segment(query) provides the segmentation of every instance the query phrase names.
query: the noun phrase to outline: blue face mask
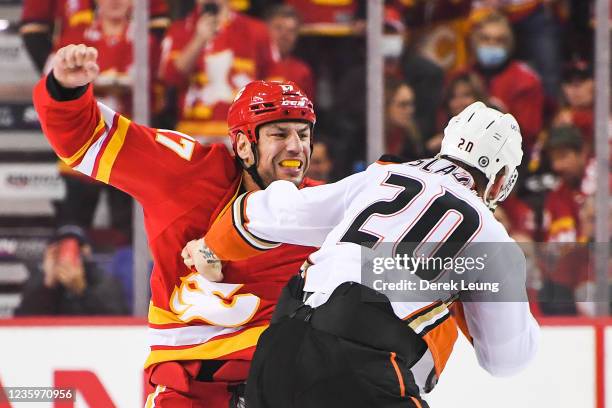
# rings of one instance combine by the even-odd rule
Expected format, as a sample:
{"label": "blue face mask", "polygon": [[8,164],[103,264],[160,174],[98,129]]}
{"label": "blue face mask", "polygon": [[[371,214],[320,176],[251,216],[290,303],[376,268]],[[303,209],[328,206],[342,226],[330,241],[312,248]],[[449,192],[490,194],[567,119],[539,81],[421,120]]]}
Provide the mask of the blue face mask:
{"label": "blue face mask", "polygon": [[507,50],[505,48],[497,46],[481,46],[476,48],[476,55],[478,60],[483,67],[489,68],[493,68],[497,67],[501,65],[507,60],[508,54]]}

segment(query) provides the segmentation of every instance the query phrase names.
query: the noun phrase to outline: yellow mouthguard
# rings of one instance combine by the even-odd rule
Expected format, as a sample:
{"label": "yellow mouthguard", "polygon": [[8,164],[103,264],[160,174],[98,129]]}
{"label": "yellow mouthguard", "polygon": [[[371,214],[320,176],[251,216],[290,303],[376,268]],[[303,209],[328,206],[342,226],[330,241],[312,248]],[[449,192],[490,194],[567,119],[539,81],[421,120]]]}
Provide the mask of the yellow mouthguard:
{"label": "yellow mouthguard", "polygon": [[294,167],[296,168],[300,166],[301,164],[302,163],[298,160],[282,160],[280,164],[285,167]]}

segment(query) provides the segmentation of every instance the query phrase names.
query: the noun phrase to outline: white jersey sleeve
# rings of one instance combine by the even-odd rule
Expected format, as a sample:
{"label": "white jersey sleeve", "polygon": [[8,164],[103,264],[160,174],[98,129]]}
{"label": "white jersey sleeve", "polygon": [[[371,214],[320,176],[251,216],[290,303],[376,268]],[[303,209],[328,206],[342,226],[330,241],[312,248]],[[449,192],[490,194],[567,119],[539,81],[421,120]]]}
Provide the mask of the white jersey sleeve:
{"label": "white jersey sleeve", "polygon": [[530,312],[524,287],[526,268],[525,258],[520,248],[515,243],[501,243],[504,249],[487,265],[487,270],[492,276],[487,277],[487,280],[499,281],[501,285],[510,284],[515,287],[505,289],[509,301],[492,301],[491,296],[482,292],[469,292],[463,302],[466,323],[468,327],[479,364],[488,372],[495,376],[509,376],[519,372],[535,357],[539,343],[539,326]]}
{"label": "white jersey sleeve", "polygon": [[205,238],[206,245],[221,259],[235,260],[248,258],[285,243],[297,245],[320,247],[330,232],[343,218],[351,196],[361,188],[364,173],[358,173],[334,183],[318,186],[299,189],[292,183],[287,181],[275,181],[264,190],[246,193],[238,197],[207,234]]}
{"label": "white jersey sleeve", "polygon": [[251,234],[261,239],[292,244],[320,247],[331,230],[343,219],[347,203],[347,195],[351,188],[363,177],[360,172],[335,183],[299,189],[293,183],[286,181],[276,181],[270,184],[266,189],[248,194],[245,198],[244,210],[246,219],[243,227]]}

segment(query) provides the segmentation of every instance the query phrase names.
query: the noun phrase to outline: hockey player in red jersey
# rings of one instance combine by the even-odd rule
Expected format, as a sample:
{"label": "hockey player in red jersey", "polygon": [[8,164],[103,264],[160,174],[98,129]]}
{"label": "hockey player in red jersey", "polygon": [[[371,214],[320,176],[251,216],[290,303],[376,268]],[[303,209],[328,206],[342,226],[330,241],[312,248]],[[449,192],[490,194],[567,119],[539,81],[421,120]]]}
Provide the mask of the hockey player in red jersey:
{"label": "hockey player in red jersey", "polygon": [[96,49],[82,45],[70,45],[59,50],[50,73],[37,84],[34,91],[34,101],[45,135],[62,160],[79,172],[125,191],[139,201],[144,208],[146,229],[154,263],[151,279],[151,301],[149,311],[149,343],[151,350],[146,365],[149,393],[146,406],[165,407],[224,407],[237,406],[258,337],[266,328],[281,289],[314,248],[284,245],[253,260],[227,263],[223,269],[224,283],[208,282],[185,266],[179,254],[185,242],[203,236],[214,221],[240,192],[263,188],[275,180],[288,180],[299,186],[309,186],[315,183],[304,178],[310,159],[312,130],[316,119],[311,102],[295,84],[258,81],[249,84],[241,90],[230,108],[228,122],[236,158],[222,145],[201,146],[189,136],[170,130],[154,129],[134,123],[95,100],[91,84],[99,73]]}

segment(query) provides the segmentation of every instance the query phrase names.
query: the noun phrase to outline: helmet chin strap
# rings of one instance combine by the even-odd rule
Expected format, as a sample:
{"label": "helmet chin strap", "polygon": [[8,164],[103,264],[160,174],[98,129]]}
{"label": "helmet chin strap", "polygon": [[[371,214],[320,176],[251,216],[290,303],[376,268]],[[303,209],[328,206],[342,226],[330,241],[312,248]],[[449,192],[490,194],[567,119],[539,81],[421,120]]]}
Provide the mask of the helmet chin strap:
{"label": "helmet chin strap", "polygon": [[266,186],[262,179],[257,170],[258,158],[258,154],[257,145],[255,142],[251,142],[251,149],[253,153],[254,157],[254,162],[251,166],[247,167],[243,160],[236,154],[236,157],[245,171],[250,175],[253,180],[262,190],[266,190]]}

